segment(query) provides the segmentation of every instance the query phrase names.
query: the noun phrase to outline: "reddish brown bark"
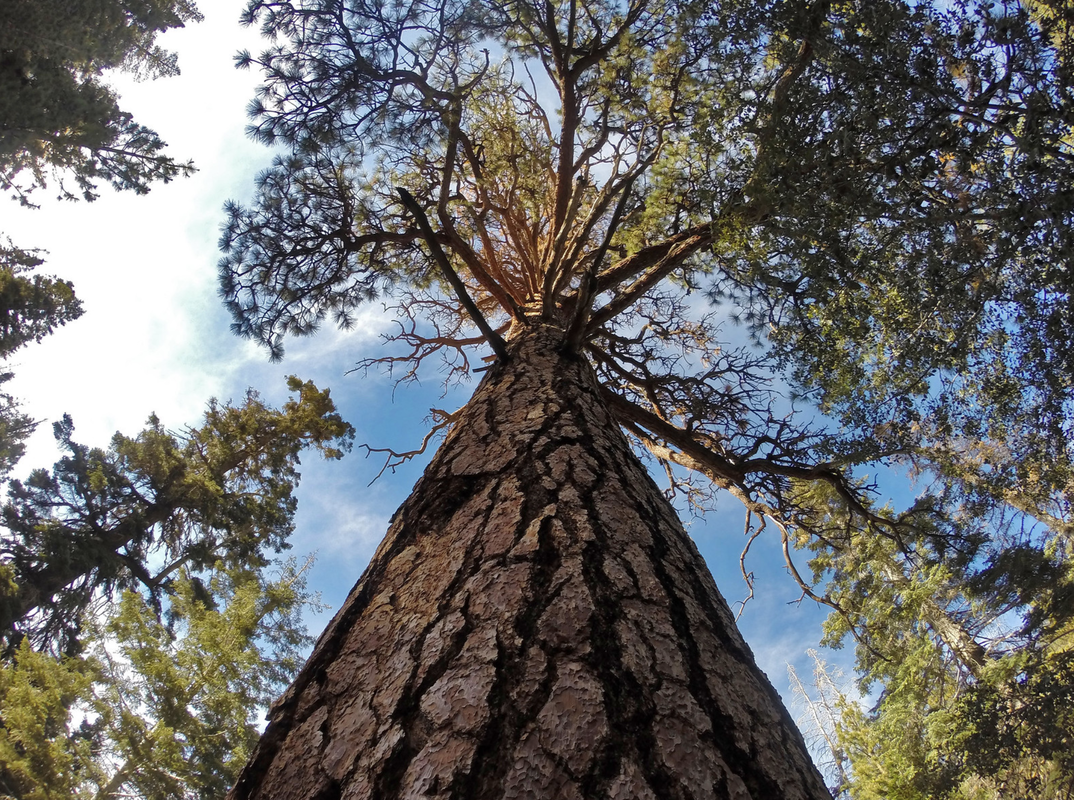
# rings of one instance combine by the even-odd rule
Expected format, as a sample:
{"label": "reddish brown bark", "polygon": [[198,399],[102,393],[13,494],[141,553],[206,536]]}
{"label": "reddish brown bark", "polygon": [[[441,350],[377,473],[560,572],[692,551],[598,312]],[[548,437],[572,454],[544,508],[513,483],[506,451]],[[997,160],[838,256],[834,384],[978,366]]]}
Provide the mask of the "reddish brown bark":
{"label": "reddish brown bark", "polygon": [[316,800],[421,798],[611,800],[829,798],[799,734],[741,637],[703,561],[673,511],[628,445],[600,398],[593,373],[582,359],[558,352],[561,330],[532,327],[509,344],[512,359],[490,371],[408,500],[401,506],[369,567],[321,638],[296,682],[271,711],[269,727],[230,797]]}

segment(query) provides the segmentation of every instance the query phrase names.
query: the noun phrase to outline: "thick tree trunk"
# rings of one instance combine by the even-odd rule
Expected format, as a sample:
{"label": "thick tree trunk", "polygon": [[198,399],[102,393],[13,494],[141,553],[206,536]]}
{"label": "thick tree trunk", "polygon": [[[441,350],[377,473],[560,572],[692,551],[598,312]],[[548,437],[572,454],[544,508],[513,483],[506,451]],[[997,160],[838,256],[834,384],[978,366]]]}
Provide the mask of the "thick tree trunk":
{"label": "thick tree trunk", "polygon": [[744,642],[704,563],[672,509],[632,451],[599,397],[595,378],[584,360],[559,354],[562,331],[529,327],[510,344],[511,361],[490,371],[393,523],[372,561],[291,688],[272,709],[268,729],[230,797],[315,800],[411,798],[593,800],[830,798],[797,730]]}

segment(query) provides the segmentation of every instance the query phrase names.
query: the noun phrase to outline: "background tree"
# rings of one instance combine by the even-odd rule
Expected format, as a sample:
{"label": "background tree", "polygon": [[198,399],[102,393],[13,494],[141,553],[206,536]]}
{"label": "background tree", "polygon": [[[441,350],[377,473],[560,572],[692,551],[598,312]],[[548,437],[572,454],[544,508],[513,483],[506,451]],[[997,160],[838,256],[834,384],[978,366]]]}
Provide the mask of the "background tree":
{"label": "background tree", "polygon": [[[185,0],[81,0],[77,2],[11,0],[0,7],[0,185],[23,205],[33,206],[32,193],[55,181],[63,198],[93,200],[102,179],[114,188],[146,193],[154,180],[166,181],[193,172],[193,164],[176,162],[163,154],[164,141],[119,108],[117,94],[105,83],[108,71],[124,71],[147,79],[179,74],[176,56],[154,43],[157,34],[202,19],[194,4]],[[18,248],[9,241],[0,247],[0,357],[7,359],[16,349],[79,316],[82,310],[70,282],[26,274],[43,263],[41,251]],[[24,451],[23,441],[35,427],[32,418],[20,412],[16,398],[0,393],[0,476],[5,476]],[[64,183],[73,179],[77,192]]]}
{"label": "background tree", "polygon": [[44,800],[85,797],[218,798],[232,781],[257,739],[262,709],[286,684],[300,662],[299,654],[309,643],[299,616],[314,600],[305,591],[302,569],[287,561],[270,569],[214,567],[195,576],[181,569],[171,584],[165,616],[139,593],[124,591],[82,632],[83,657],[57,657],[33,649],[27,637],[0,667],[0,697],[3,701],[3,726],[0,730],[0,792],[3,796]]}
{"label": "background tree", "polygon": [[[760,229],[761,260],[742,259],[723,290],[743,303],[753,324],[763,326],[800,387],[842,425],[827,445],[835,458],[897,464],[919,476],[926,489],[909,510],[881,514],[900,523],[891,538],[819,486],[801,490],[819,514],[800,514],[801,545],[814,550],[814,580],[829,579],[826,594],[838,611],[830,626],[829,642],[857,635],[859,668],[866,686],[880,684],[881,700],[872,715],[848,714],[842,748],[856,765],[850,793],[863,797],[991,796],[1012,792],[1061,797],[1070,791],[1071,774],[1051,742],[1069,736],[1058,683],[1044,676],[1063,674],[1069,643],[1071,479],[1070,258],[1070,96],[1068,3],[1014,5],[962,4],[928,13],[920,7],[889,28],[877,8],[866,10],[870,24],[842,32],[824,59],[818,46],[815,67],[835,92],[855,84],[885,88],[874,101],[830,129],[813,113],[791,134],[827,163],[849,164],[849,178],[836,167],[828,185],[790,173],[783,178],[808,222],[843,207],[842,226],[806,225],[809,231],[831,230],[807,248],[789,249],[785,230]],[[1001,734],[981,722],[984,707],[1012,724]],[[899,214],[868,212],[871,202],[888,207],[906,191],[908,200]],[[860,175],[869,191],[847,192]],[[1026,717],[1013,711],[1024,701],[1031,710]],[[884,46],[884,63],[868,58]]]}
{"label": "background tree", "polygon": [[[163,154],[164,143],[155,132],[135,122],[131,115],[121,110],[117,96],[104,80],[106,70],[123,70],[149,79],[178,73],[177,58],[154,43],[157,34],[201,18],[194,4],[185,0],[82,0],[75,2],[11,0],[0,11],[0,183],[21,202],[30,203],[31,193],[56,180],[61,197],[94,199],[98,182],[104,180],[116,188],[145,193],[152,182],[191,173],[192,164],[177,162]],[[65,180],[74,180],[75,190],[65,187]]]}
{"label": "background tree", "polygon": [[[6,362],[12,354],[28,343],[40,340],[56,328],[81,315],[82,307],[69,282],[29,273],[43,262],[37,253],[16,248],[9,240],[6,246],[0,245],[0,358]],[[32,419],[20,411],[17,399],[6,393],[0,393],[0,477],[5,477],[24,452],[26,439],[36,426]],[[12,373],[0,373],[0,385],[11,379]]]}
{"label": "background tree", "polygon": [[[327,392],[297,380],[290,383],[296,397],[279,410],[268,407],[252,392],[241,406],[211,404],[203,426],[175,433],[155,420],[136,438],[117,436],[108,451],[78,445],[67,417],[56,429],[67,456],[50,472],[42,469],[11,485],[0,540],[0,793],[6,797],[218,797],[231,782],[257,737],[258,715],[296,669],[298,652],[308,645],[300,615],[316,601],[304,589],[306,566],[279,559],[292,531],[300,452],[311,446],[333,459],[348,447],[352,430],[336,413]],[[0,181],[23,205],[32,205],[36,192],[52,185],[63,199],[95,199],[101,182],[143,194],[152,182],[190,173],[192,168],[165,155],[162,139],[123,111],[107,80],[115,70],[148,78],[177,74],[176,57],[155,44],[156,34],[200,17],[192,3],[91,2],[82,3],[6,3],[0,11]],[[4,246],[0,279],[0,355],[5,357],[82,313],[69,282],[28,274],[42,263],[38,252]],[[0,464],[5,474],[19,457],[33,421],[6,395],[0,423]]]}
{"label": "background tree", "polygon": [[[755,530],[776,530],[801,590],[833,607],[831,642],[854,636],[864,680],[882,682],[886,699],[862,723],[885,733],[851,754],[853,791],[883,795],[865,765],[870,754],[893,750],[891,731],[929,730],[948,749],[955,729],[941,724],[956,696],[1020,698],[1022,658],[1044,664],[1066,649],[1070,618],[1071,408],[1071,113],[1066,4],[867,2],[548,4],[438,1],[402,7],[310,0],[250,4],[248,15],[273,42],[263,54],[239,59],[263,70],[266,82],[252,108],[255,135],[291,149],[260,177],[252,206],[231,205],[223,239],[222,286],[238,332],[264,343],[279,358],[284,336],[310,334],[328,318],[347,326],[357,305],[383,292],[396,298],[404,360],[414,366],[439,351],[457,375],[471,370],[474,348],[489,347],[496,361],[477,396],[521,383],[510,364],[535,330],[559,330],[561,352],[580,356],[597,373],[602,401],[624,431],[665,465],[673,485],[701,506],[726,489],[745,503]],[[351,601],[351,615],[330,630],[273,725],[238,794],[315,758],[284,738],[313,719],[309,687],[324,681],[348,625],[361,630],[372,590],[393,568],[391,543],[422,522],[400,518]],[[879,508],[859,481],[879,465],[897,465],[922,478],[927,489],[909,509]],[[733,302],[763,349],[729,347],[714,313],[697,302],[700,291]],[[937,762],[912,758],[917,796],[973,778],[972,763]],[[771,388],[780,374],[830,418],[818,426],[793,415]],[[384,771],[425,762],[431,743],[409,732]],[[472,410],[440,418],[457,444],[477,422]],[[418,491],[435,493],[448,457],[443,450]],[[811,549],[814,574],[804,576],[793,561],[793,547]],[[412,685],[399,708],[418,708],[429,685]],[[362,781],[369,764],[352,765],[331,780]],[[450,796],[462,779],[443,777],[429,789]]]}
{"label": "background tree", "polygon": [[0,790],[7,796],[35,798],[140,796],[148,798],[217,797],[229,786],[257,738],[259,711],[287,684],[308,641],[300,619],[304,607],[317,602],[305,590],[303,565],[277,559],[292,531],[300,452],[311,447],[333,460],[347,450],[354,430],[337,415],[328,392],[292,378],[288,384],[295,396],[279,410],[268,407],[252,391],[241,406],[210,403],[203,426],[175,435],[155,420],[135,439],[116,435],[109,450],[92,450],[74,442],[69,418],[56,425],[58,436],[70,453],[50,471],[35,471],[26,482],[11,481],[0,542],[0,606],[7,649],[0,663]]}
{"label": "background tree", "polygon": [[57,439],[70,453],[49,470],[36,470],[25,482],[12,480],[3,513],[2,564],[9,581],[3,596],[3,636],[14,644],[27,635],[36,646],[76,651],[80,628],[92,604],[125,587],[142,591],[157,608],[179,569],[195,574],[218,563],[233,568],[261,569],[269,563],[270,554],[287,548],[297,502],[293,495],[301,451],[312,446],[328,458],[340,458],[354,431],[335,411],[328,392],[292,377],[288,387],[298,394],[280,410],[269,408],[252,391],[240,407],[210,403],[203,426],[178,435],[168,432],[155,417],[136,439],[116,434],[109,450],[91,449],[72,441],[73,424],[68,417],[55,425]]}

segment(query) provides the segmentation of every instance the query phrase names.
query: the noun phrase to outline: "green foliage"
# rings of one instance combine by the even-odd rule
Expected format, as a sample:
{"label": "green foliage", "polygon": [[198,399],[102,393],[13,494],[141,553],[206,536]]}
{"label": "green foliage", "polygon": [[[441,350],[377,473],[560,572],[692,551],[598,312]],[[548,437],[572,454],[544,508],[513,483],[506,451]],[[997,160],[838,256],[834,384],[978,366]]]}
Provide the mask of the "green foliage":
{"label": "green foliage", "polygon": [[32,341],[39,342],[57,327],[79,317],[82,312],[81,302],[76,299],[70,282],[27,273],[43,263],[36,253],[23,250],[9,244],[0,247],[0,359],[7,359],[12,353]]}
{"label": "green foliage", "polygon": [[[0,185],[22,204],[32,206],[32,192],[47,186],[50,179],[58,183],[61,198],[93,200],[102,179],[116,188],[145,193],[153,180],[168,180],[193,171],[192,165],[178,163],[161,153],[165,143],[120,108],[114,91],[103,81],[106,71],[119,70],[150,78],[179,73],[175,56],[154,44],[157,34],[201,17],[193,3],[188,0],[8,0],[0,6]],[[41,338],[82,313],[69,282],[26,273],[43,263],[37,252],[20,249],[9,242],[0,246],[0,358],[5,358],[24,344]],[[19,411],[16,399],[0,392],[0,477],[5,476],[24,451],[22,442],[34,428],[34,420]],[[74,180],[75,190],[66,186],[64,180]],[[0,375],[0,384],[11,375]]]}
{"label": "green foliage", "polygon": [[299,617],[307,601],[301,576],[291,561],[279,576],[271,580],[257,570],[214,570],[204,582],[185,573],[176,584],[164,622],[141,595],[125,591],[106,629],[114,639],[118,652],[100,645],[92,652],[106,678],[96,686],[91,706],[98,715],[96,727],[101,754],[108,752],[119,766],[109,777],[109,784],[148,798],[196,797],[210,798],[224,795],[258,739],[258,712],[275,698],[301,664],[299,649],[309,644]]}
{"label": "green foliage", "polygon": [[241,405],[210,403],[200,427],[169,433],[156,418],[134,439],[116,434],[108,451],[74,443],[70,419],[57,425],[57,434],[69,452],[51,471],[38,470],[24,483],[12,480],[0,535],[0,609],[7,649],[0,657],[0,796],[37,799],[128,796],[157,799],[222,797],[257,742],[260,713],[290,681],[309,642],[301,620],[304,609],[320,607],[305,588],[306,565],[276,559],[292,531],[300,453],[311,448],[334,460],[349,449],[354,430],[338,416],[328,392],[293,377],[287,380],[292,397],[279,409],[270,408],[252,391]]}
{"label": "green foliage", "polygon": [[[300,615],[317,601],[305,591],[304,567],[277,559],[292,531],[301,453],[311,448],[334,460],[348,450],[354,431],[336,412],[328,392],[292,377],[287,382],[293,397],[278,410],[267,406],[252,390],[240,405],[211,402],[200,427],[168,431],[154,416],[135,438],[116,435],[108,449],[92,449],[75,441],[70,418],[54,426],[67,455],[52,468],[10,484],[0,542],[0,796],[16,798],[219,798],[226,792],[257,739],[261,712],[288,683],[309,643]],[[105,80],[113,69],[149,79],[178,73],[176,58],[155,44],[157,34],[201,17],[188,0],[79,0],[75,2],[13,0],[0,6],[0,184],[25,205],[32,205],[33,193],[53,183],[62,198],[94,200],[101,182],[143,194],[154,180],[168,181],[194,169],[165,155],[160,137],[125,113]],[[69,282],[28,274],[41,263],[38,253],[9,246],[0,248],[0,358],[41,337],[82,313]],[[11,397],[0,395],[0,472],[6,473],[22,453],[22,441],[35,425]]]}
{"label": "green foliage", "polygon": [[[716,243],[722,262],[712,294],[738,302],[745,321],[787,368],[800,396],[814,402],[833,419],[822,450],[837,464],[902,466],[922,482],[922,496],[906,511],[858,506],[831,486],[797,487],[794,501],[798,545],[812,550],[813,587],[833,607],[828,642],[855,637],[862,688],[881,691],[869,713],[847,706],[839,744],[848,759],[851,798],[1067,797],[1074,774],[1051,742],[1069,740],[1062,684],[1046,679],[1070,645],[1074,485],[1074,363],[1070,358],[1074,154],[1069,134],[1074,117],[1069,2],[1001,3],[835,3],[777,46],[786,65],[808,50],[804,71],[788,86],[776,124],[768,125],[744,194],[766,215],[760,224],[726,225]],[[707,145],[717,135],[707,129],[698,134]],[[1010,724],[988,728],[989,714]]]}
{"label": "green foliage", "polygon": [[[107,70],[123,70],[146,78],[177,74],[176,57],[154,43],[157,34],[201,17],[190,0],[7,0],[0,11],[0,184],[26,205],[33,191],[58,178],[61,197],[93,199],[101,179],[118,188],[144,193],[153,180],[168,181],[193,169],[162,154],[164,144],[156,133],[135,122],[131,115],[121,110],[117,97],[102,78]],[[64,186],[64,178],[74,179],[75,191]]]}
{"label": "green foliage", "polygon": [[981,682],[957,702],[954,716],[963,731],[960,754],[969,769],[978,775],[991,778],[996,788],[1011,796],[1045,798],[1069,797],[1074,790],[1074,757],[1069,746],[1074,733],[1074,654],[1066,651],[1035,658],[1024,658],[1017,664],[995,665],[994,672],[1007,672]]}
{"label": "green foliage", "polygon": [[0,664],[0,796],[40,800],[126,795],[156,799],[223,797],[258,739],[259,713],[283,689],[300,663],[300,650],[309,643],[299,616],[312,600],[305,590],[303,570],[290,561],[270,569],[226,568],[219,563],[197,576],[183,569],[174,581],[163,616],[143,595],[126,590],[84,634],[82,658],[60,657],[32,650],[25,637],[11,660]]}
{"label": "green foliage", "polygon": [[[9,242],[0,246],[0,359],[6,360],[16,351],[30,342],[38,342],[56,328],[80,316],[83,310],[69,282],[29,273],[43,262],[36,252],[20,249]],[[33,420],[19,410],[19,403],[10,395],[0,391],[0,478],[5,477],[24,452],[24,439],[36,428]],[[11,373],[2,372],[0,376],[0,385],[10,379]]]}
{"label": "green foliage", "polygon": [[856,639],[861,691],[883,687],[875,706],[870,711],[844,701],[834,749],[839,751],[849,797],[874,799],[979,798],[1017,797],[1066,798],[1074,785],[1074,765],[1067,754],[1074,726],[1070,713],[1071,634],[1074,629],[1074,563],[1064,540],[1051,539],[1046,530],[980,528],[968,531],[944,514],[944,505],[923,500],[903,515],[887,515],[870,524],[857,523],[844,502],[811,485],[800,499],[805,506],[826,508],[826,513],[802,521],[801,545],[814,551],[810,564],[818,578],[826,579],[825,598],[835,609],[826,625],[827,644],[838,646],[850,635]]}
{"label": "green foliage", "polygon": [[31,649],[29,642],[24,640],[9,663],[0,663],[0,703],[3,724],[0,728],[0,792],[3,796],[31,800],[56,800],[74,795],[78,765],[89,756],[89,743],[68,737],[69,710],[76,699],[86,693],[93,680],[86,664],[70,659],[57,659]]}
{"label": "green foliage", "polygon": [[[1057,800],[1069,797],[1074,787],[1069,742],[1074,729],[1071,713],[1071,658],[1065,654],[1015,665],[1011,660],[992,664],[979,682],[947,697],[933,690],[928,669],[916,675],[911,669],[928,666],[914,660],[903,671],[905,682],[892,683],[873,711],[866,713],[856,704],[844,702],[838,725],[838,743],[845,753],[852,776],[846,788],[848,797],[865,800],[929,800],[934,797],[955,800],[998,800],[1009,797]],[[921,653],[929,660],[926,644]]]}
{"label": "green foliage", "polygon": [[1020,0],[1020,4],[1029,12],[1034,21],[1049,38],[1058,56],[1063,72],[1061,77],[1069,83],[1072,76],[1071,70],[1074,66],[1074,7],[1069,0]]}
{"label": "green foliage", "polygon": [[[746,319],[773,344],[805,395],[835,417],[843,428],[829,443],[833,456],[857,461],[896,457],[945,481],[951,500],[985,509],[1008,505],[1052,525],[1068,519],[1072,509],[1071,412],[1074,366],[1067,343],[1074,335],[1069,264],[1074,252],[1074,158],[1068,133],[1074,118],[1074,96],[1056,37],[1068,31],[1012,4],[965,2],[940,4],[896,3],[840,4],[811,34],[809,69],[790,89],[781,123],[772,128],[760,170],[748,186],[770,216],[753,230],[754,244],[721,249],[727,267],[718,287],[745,306]],[[1029,4],[1054,16],[1069,6],[1058,3]]]}
{"label": "green foliage", "polygon": [[71,419],[56,424],[57,438],[69,453],[50,470],[37,470],[24,482],[12,481],[2,515],[5,530],[0,535],[0,554],[18,590],[6,592],[0,615],[4,637],[14,641],[27,634],[37,646],[77,650],[80,626],[96,600],[119,589],[138,588],[158,607],[180,569],[203,571],[219,561],[228,568],[265,566],[270,555],[286,548],[296,506],[293,490],[298,480],[301,450],[315,447],[325,458],[338,459],[349,446],[354,431],[336,412],[328,391],[291,377],[288,386],[295,395],[279,410],[266,406],[252,390],[241,405],[210,403],[202,426],[177,433],[168,432],[155,417],[136,438],[116,434],[109,450],[91,449],[74,441]]}

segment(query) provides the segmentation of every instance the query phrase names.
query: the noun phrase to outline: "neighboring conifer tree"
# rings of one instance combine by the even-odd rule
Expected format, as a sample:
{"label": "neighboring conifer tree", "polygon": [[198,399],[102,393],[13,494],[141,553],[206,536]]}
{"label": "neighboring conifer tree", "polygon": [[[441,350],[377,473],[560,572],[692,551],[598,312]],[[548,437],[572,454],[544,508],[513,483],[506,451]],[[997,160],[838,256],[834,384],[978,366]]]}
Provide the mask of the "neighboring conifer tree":
{"label": "neighboring conifer tree", "polygon": [[[134,121],[131,115],[121,110],[114,90],[106,84],[106,73],[116,70],[148,79],[179,74],[176,56],[155,44],[156,35],[202,17],[190,0],[8,0],[0,6],[0,188],[24,205],[34,207],[33,192],[57,184],[60,198],[94,200],[101,180],[118,189],[146,193],[151,183],[193,173],[192,163],[179,163],[162,153],[165,145],[156,133]],[[70,282],[27,273],[43,264],[42,251],[18,248],[9,241],[0,247],[0,358],[7,359],[20,345],[37,340],[82,313]],[[5,476],[24,451],[23,441],[36,428],[33,419],[20,411],[16,398],[0,392],[0,477]],[[2,373],[0,384],[12,374]]]}
{"label": "neighboring conifer tree", "polygon": [[[257,741],[259,711],[289,682],[308,643],[301,613],[317,601],[305,589],[305,566],[278,558],[292,532],[299,453],[312,447],[335,459],[349,446],[352,429],[337,415],[327,392],[292,378],[293,398],[277,411],[251,392],[240,406],[211,402],[203,426],[175,434],[155,419],[134,439],[117,434],[108,450],[92,449],[73,441],[73,423],[66,417],[54,427],[66,455],[53,468],[10,483],[0,530],[0,796],[34,800],[221,797]],[[193,169],[163,154],[163,141],[124,111],[106,81],[109,70],[151,78],[177,74],[176,57],[155,44],[156,34],[201,17],[187,0],[79,0],[68,2],[10,0],[0,5],[0,186],[25,205],[34,205],[34,192],[52,185],[64,199],[95,199],[101,183],[140,193]],[[82,314],[69,282],[30,273],[42,263],[39,253],[0,245],[0,360]],[[10,396],[0,393],[0,478],[12,470],[35,423]]]}
{"label": "neighboring conifer tree", "polygon": [[178,74],[177,58],[154,42],[159,33],[202,18],[190,0],[7,0],[0,8],[0,186],[25,204],[32,204],[32,192],[55,181],[62,197],[94,199],[99,181],[144,194],[152,181],[167,181],[193,170],[191,163],[180,163],[163,154],[164,141],[121,109],[116,95],[103,76],[112,69],[150,78]]}
{"label": "neighboring conifer tree", "polygon": [[[83,310],[70,282],[30,273],[43,263],[37,253],[16,247],[8,241],[6,245],[0,244],[0,360],[6,362],[11,355],[27,344],[39,341],[55,329],[80,316]],[[22,412],[16,399],[5,392],[0,392],[0,478],[6,477],[25,450],[25,440],[37,426],[32,418]],[[14,374],[0,371],[0,386],[10,380]]]}
{"label": "neighboring conifer tree", "polygon": [[165,430],[155,417],[137,438],[116,435],[108,451],[77,445],[69,418],[56,425],[57,437],[69,453],[52,468],[11,483],[0,530],[0,767],[0,795],[41,800],[130,796],[148,798],[218,797],[230,786],[257,740],[261,709],[289,683],[309,642],[300,617],[316,599],[305,590],[305,566],[279,557],[293,529],[300,453],[311,448],[334,460],[349,448],[354,430],[338,416],[327,391],[291,378],[292,398],[280,409],[270,408],[251,392],[241,405],[210,403],[203,425],[178,434]]}
{"label": "neighboring conifer tree", "polygon": [[239,407],[210,402],[203,426],[178,435],[165,430],[156,418],[134,439],[117,434],[108,450],[92,449],[73,441],[73,424],[69,416],[54,426],[58,442],[69,452],[51,471],[36,470],[24,481],[11,481],[2,516],[2,566],[9,581],[0,604],[0,637],[14,644],[28,636],[36,647],[78,653],[78,639],[85,615],[100,598],[123,588],[141,591],[157,608],[177,570],[184,569],[194,574],[219,564],[232,568],[260,569],[272,554],[287,548],[296,506],[293,490],[298,478],[299,453],[312,446],[328,458],[338,458],[354,433],[338,415],[328,392],[292,377],[288,387],[298,394],[278,410],[266,406],[253,391]]}

